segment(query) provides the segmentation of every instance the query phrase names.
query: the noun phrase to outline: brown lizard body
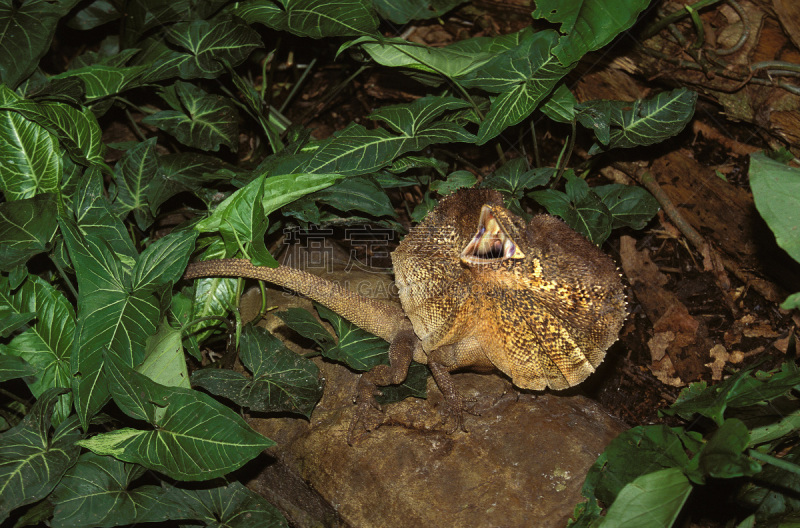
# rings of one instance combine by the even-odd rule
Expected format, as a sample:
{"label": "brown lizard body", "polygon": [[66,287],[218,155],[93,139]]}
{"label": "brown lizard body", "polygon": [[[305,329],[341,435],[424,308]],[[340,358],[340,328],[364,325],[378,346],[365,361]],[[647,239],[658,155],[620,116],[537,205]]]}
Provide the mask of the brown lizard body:
{"label": "brown lizard body", "polygon": [[190,264],[184,277],[233,276],[267,281],[301,293],[333,310],[365,330],[390,342],[390,365],[379,365],[363,375],[358,388],[359,409],[350,430],[351,437],[356,423],[373,406],[376,387],[400,383],[405,379],[411,359],[428,365],[459,427],[464,405],[454,388],[448,372],[458,369],[501,370],[519,387],[529,389],[563,389],[580,383],[602,362],[606,350],[616,339],[626,313],[622,283],[613,261],[588,240],[551,215],[537,215],[528,224],[502,206],[502,195],[492,190],[463,190],[443,199],[433,211],[407,235],[391,256],[402,306],[363,297],[308,273],[283,266],[277,268],[257,267],[242,259],[211,260]]}

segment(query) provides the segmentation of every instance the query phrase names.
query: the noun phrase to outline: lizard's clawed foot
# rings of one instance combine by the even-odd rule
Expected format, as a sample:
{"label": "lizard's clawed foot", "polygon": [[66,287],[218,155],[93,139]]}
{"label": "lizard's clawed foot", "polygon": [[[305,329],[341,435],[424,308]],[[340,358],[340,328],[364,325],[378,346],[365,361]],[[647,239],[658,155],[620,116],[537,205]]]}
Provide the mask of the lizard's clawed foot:
{"label": "lizard's clawed foot", "polygon": [[356,409],[348,429],[347,439],[348,445],[354,445],[361,438],[362,434],[356,434],[357,430],[362,429],[367,432],[374,430],[382,424],[383,420],[383,413],[381,408],[374,396],[381,394],[374,385],[363,378],[359,382],[355,401],[356,405]]}
{"label": "lizard's clawed foot", "polygon": [[[459,430],[463,432],[468,432],[464,424],[464,413],[479,417],[481,415],[473,409],[478,400],[473,398],[465,399],[455,392],[445,396],[445,403],[444,416],[441,421],[437,424],[437,428],[444,427],[447,434],[452,434]],[[452,426],[447,425],[452,423]]]}

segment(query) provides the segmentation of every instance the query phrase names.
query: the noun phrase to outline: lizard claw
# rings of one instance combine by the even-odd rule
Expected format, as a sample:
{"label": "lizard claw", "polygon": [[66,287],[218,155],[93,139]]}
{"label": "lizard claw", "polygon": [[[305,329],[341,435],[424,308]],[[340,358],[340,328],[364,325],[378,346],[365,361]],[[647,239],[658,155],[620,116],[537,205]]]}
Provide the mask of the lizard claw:
{"label": "lizard claw", "polygon": [[362,378],[359,383],[355,399],[356,409],[348,429],[347,439],[348,445],[354,445],[362,436],[355,433],[358,428],[359,422],[364,431],[368,432],[380,426],[383,421],[383,412],[380,406],[375,399],[375,395],[381,394],[374,385],[370,383]]}
{"label": "lizard claw", "polygon": [[[459,430],[466,433],[468,432],[464,424],[464,413],[479,417],[481,415],[473,409],[477,401],[474,397],[466,399],[455,393],[446,397],[445,402],[444,416],[436,426],[444,428],[447,434],[452,434]],[[452,426],[446,426],[452,421]]]}

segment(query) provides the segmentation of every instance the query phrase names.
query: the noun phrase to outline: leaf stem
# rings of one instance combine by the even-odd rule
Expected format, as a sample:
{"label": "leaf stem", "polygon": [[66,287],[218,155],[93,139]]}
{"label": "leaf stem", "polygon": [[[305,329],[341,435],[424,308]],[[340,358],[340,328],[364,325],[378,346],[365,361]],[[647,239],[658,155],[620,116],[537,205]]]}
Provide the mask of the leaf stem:
{"label": "leaf stem", "polygon": [[505,165],[507,162],[506,158],[501,145],[498,141],[495,145],[496,151],[502,165]]}
{"label": "leaf stem", "polygon": [[138,125],[135,121],[128,108],[126,107],[124,111],[132,126],[133,130],[135,134],[141,141],[145,141],[147,138],[141,130]]}
{"label": "leaf stem", "polygon": [[216,320],[225,323],[231,333],[233,330],[231,323],[229,319],[222,316],[212,315],[210,316],[206,316],[195,319],[183,325],[183,330],[200,323],[211,320]]}
{"label": "leaf stem", "polygon": [[533,119],[530,120],[530,125],[533,143],[535,168],[542,167],[542,161],[540,156],[540,152],[538,144],[538,140],[535,131],[535,124]]}
{"label": "leaf stem", "polygon": [[557,171],[554,183],[558,181],[565,171],[575,145],[575,138],[577,131],[576,121],[574,118],[571,123],[572,130],[567,143],[561,152],[557,161]]}
{"label": "leaf stem", "polygon": [[698,49],[702,47],[705,42],[705,33],[703,24],[698,13],[690,6],[688,5],[684,7],[689,14],[694,25],[697,36],[696,40],[692,46],[694,49]]}
{"label": "leaf stem", "polygon": [[795,474],[800,476],[800,465],[795,464],[787,461],[758,451],[754,449],[749,449],[748,452],[749,456],[755,459],[773,466]]}
{"label": "leaf stem", "polygon": [[33,406],[30,402],[16,395],[11,392],[4,389],[0,388],[0,394],[4,395],[9,398],[10,398],[24,406],[26,409],[30,409]]}
{"label": "leaf stem", "polygon": [[305,126],[312,118],[320,113],[339,93],[344,87],[355,79],[355,78],[368,68],[363,64],[356,71],[341,82],[330,92],[321,105],[316,106],[316,111],[314,111],[315,107],[312,106],[309,110],[304,113],[298,121]]}
{"label": "leaf stem", "polygon": [[66,273],[62,267],[57,260],[51,253],[49,256],[51,261],[55,266],[57,270],[73,296],[76,302],[77,302],[79,298],[77,289],[75,287],[69,279]]}
{"label": "leaf stem", "polygon": [[[680,9],[660,19],[645,29],[642,33],[642,39],[645,40],[655,35],[668,26],[689,15],[689,13],[684,9]],[[722,0],[701,0],[689,6],[692,10],[697,11],[720,2]]]}
{"label": "leaf stem", "polygon": [[[482,122],[485,118],[476,102],[472,99],[470,95],[464,87],[454,79],[446,74],[441,70],[433,65],[428,63],[420,58],[412,55],[406,51],[400,46],[394,45],[395,49],[437,73],[452,83],[471,105]],[[419,47],[427,47],[425,46],[419,45]],[[408,43],[410,45],[414,44]]]}
{"label": "leaf stem", "polygon": [[318,59],[314,57],[304,70],[300,77],[294,84],[290,92],[279,108],[278,112],[282,114],[285,110],[288,105],[294,97],[308,75],[312,70]]}

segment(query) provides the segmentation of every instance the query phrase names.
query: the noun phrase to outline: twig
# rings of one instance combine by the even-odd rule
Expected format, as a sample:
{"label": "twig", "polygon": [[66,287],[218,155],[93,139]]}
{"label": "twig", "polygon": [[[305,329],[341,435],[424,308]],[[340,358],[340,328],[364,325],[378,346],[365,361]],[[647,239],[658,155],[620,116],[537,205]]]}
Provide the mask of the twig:
{"label": "twig", "polygon": [[647,171],[634,175],[634,176],[656,199],[662,207],[665,213],[688,240],[698,249],[707,244],[704,238],[686,221],[667,195],[658,184],[652,174]]}
{"label": "twig", "polygon": [[665,213],[680,231],[703,257],[703,266],[706,271],[711,271],[714,275],[717,283],[729,308],[733,313],[737,313],[738,309],[730,293],[731,284],[726,272],[726,266],[720,254],[680,213],[671,200],[657,182],[651,173],[643,169],[631,171],[621,164],[615,164],[616,167],[632,176],[644,186],[657,200]]}
{"label": "twig", "polygon": [[[684,9],[680,9],[659,20],[649,27],[644,30],[642,34],[642,39],[647,39],[657,34],[666,27],[689,15],[689,13]],[[722,0],[701,0],[691,5],[691,8],[696,11],[720,2]]]}

